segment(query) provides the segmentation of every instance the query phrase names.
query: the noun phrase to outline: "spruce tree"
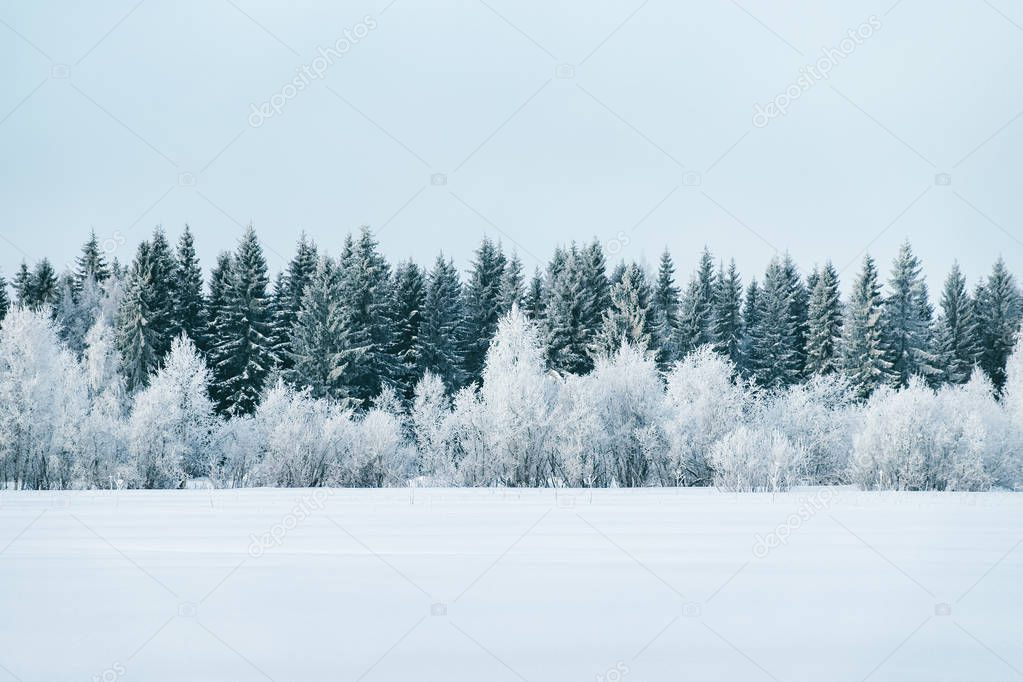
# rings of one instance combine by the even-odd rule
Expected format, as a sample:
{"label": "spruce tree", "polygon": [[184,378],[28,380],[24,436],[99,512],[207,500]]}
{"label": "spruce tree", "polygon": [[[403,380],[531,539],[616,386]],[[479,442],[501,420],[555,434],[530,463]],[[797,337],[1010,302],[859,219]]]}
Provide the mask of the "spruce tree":
{"label": "spruce tree", "polygon": [[1020,326],[1022,310],[1020,293],[1014,278],[1008,271],[1002,258],[1000,256],[995,263],[991,273],[978,292],[976,303],[980,357],[980,365],[999,392],[1004,385],[1006,377],[1005,372],[1006,361],[1013,348],[1015,339]]}
{"label": "spruce tree", "polygon": [[587,326],[587,318],[591,305],[582,258],[574,243],[558,260],[556,267],[551,268],[542,331],[545,349],[545,357],[548,367],[558,372],[584,374],[592,368],[591,352],[592,337]]}
{"label": "spruce tree", "polygon": [[300,389],[308,388],[315,398],[337,398],[335,363],[339,349],[338,339],[331,323],[337,318],[334,312],[341,302],[339,265],[327,257],[322,257],[312,278],[305,288],[288,343],[290,360],[283,374],[289,382]]}
{"label": "spruce tree", "polygon": [[467,382],[463,372],[464,362],[464,351],[461,341],[463,337],[462,327],[464,316],[462,288],[457,271],[452,261],[439,255],[427,279],[425,300],[418,342],[419,347],[417,353],[424,368],[442,379],[447,390],[452,393]]}
{"label": "spruce tree", "polygon": [[653,289],[652,310],[655,333],[660,342],[656,360],[660,371],[666,371],[680,356],[677,346],[679,325],[680,301],[680,292],[675,283],[675,267],[669,252],[666,248],[662,253],[659,264],[656,282]]}
{"label": "spruce tree", "polygon": [[856,280],[849,301],[843,326],[842,349],[844,370],[858,396],[865,399],[877,388],[888,381],[891,373],[891,366],[885,346],[882,313],[882,300],[876,267],[872,258],[868,254],[864,259],[862,271]]}
{"label": "spruce tree", "polygon": [[764,347],[763,332],[760,315],[760,304],[761,290],[755,277],[747,287],[743,307],[743,324],[742,341],[740,347],[740,373],[747,378],[751,378],[759,374],[769,360],[761,355]]}
{"label": "spruce tree", "polygon": [[412,401],[415,388],[423,372],[423,364],[419,355],[420,349],[419,339],[426,296],[426,278],[421,268],[410,260],[395,267],[392,288],[392,299],[390,314],[393,331],[393,343],[391,352],[397,363],[394,379],[395,388],[406,401]]}
{"label": "spruce tree", "polygon": [[195,249],[192,233],[187,223],[179,241],[173,267],[173,290],[174,298],[173,305],[174,321],[172,333],[175,337],[183,332],[200,350],[204,350],[204,341],[208,323],[206,317],[206,305],[203,292],[203,275]]}
{"label": "spruce tree", "polygon": [[153,331],[154,351],[159,362],[168,353],[177,334],[175,323],[175,305],[177,297],[175,271],[175,259],[169,243],[162,228],[158,226],[154,231],[148,250],[149,272],[148,295],[150,315],[150,326]]}
{"label": "spruce tree", "polygon": [[77,286],[82,287],[85,281],[90,278],[96,282],[101,283],[108,279],[111,273],[98,241],[94,230],[92,230],[88,241],[83,245],[81,254],[76,261],[77,268],[75,274]]}
{"label": "spruce tree", "polygon": [[230,278],[225,291],[221,310],[215,322],[217,341],[211,352],[211,363],[215,378],[222,385],[218,409],[223,413],[233,415],[251,414],[257,404],[267,376],[275,366],[272,346],[270,304],[267,288],[269,282],[266,259],[254,230],[250,225],[243,235],[231,264]]}
{"label": "spruce tree", "polygon": [[1,325],[10,309],[11,303],[7,288],[7,281],[0,273],[0,323]]}
{"label": "spruce tree", "polygon": [[890,380],[895,387],[907,387],[910,376],[919,376],[930,382],[935,381],[941,374],[934,351],[931,326],[932,314],[926,285],[921,274],[921,267],[908,242],[904,241],[894,262],[889,284],[889,294],[883,303],[885,342],[891,367]]}
{"label": "spruce tree", "polygon": [[35,309],[54,306],[58,301],[59,285],[57,275],[48,259],[42,258],[36,265],[31,275],[26,292],[26,306]]}
{"label": "spruce tree", "polygon": [[546,293],[542,276],[538,268],[536,269],[524,296],[523,305],[523,310],[527,317],[535,323],[540,323],[544,318],[544,312],[546,301]]}
{"label": "spruce tree", "polygon": [[814,271],[814,276],[807,280],[813,284],[808,305],[808,315],[806,349],[806,376],[816,376],[832,374],[840,370],[842,365],[839,353],[842,331],[842,308],[840,298],[838,274],[829,260],[822,269]]}
{"label": "spruce tree", "polygon": [[340,269],[340,303],[333,312],[335,317],[331,325],[339,344],[335,373],[341,397],[349,399],[356,407],[366,406],[380,391],[383,386],[393,384],[398,365],[391,354],[392,332],[388,316],[391,299],[390,267],[381,254],[369,228],[363,227],[357,240],[346,246]]}
{"label": "spruce tree", "polygon": [[677,345],[680,358],[702,345],[713,343],[712,316],[714,285],[714,269],[713,260],[709,250],[705,247],[702,253],[696,274],[691,278],[681,302],[678,339]]}
{"label": "spruce tree", "polygon": [[979,358],[979,350],[977,346],[977,324],[974,313],[974,303],[966,288],[966,281],[960,270],[959,265],[955,262],[945,281],[940,302],[941,312],[938,319],[936,339],[939,361],[939,365],[943,370],[943,377],[946,382],[954,384],[963,384],[968,381]]}
{"label": "spruce tree", "polygon": [[22,261],[12,283],[15,294],[15,300],[18,305],[24,307],[30,307],[31,303],[31,294],[32,278],[28,267],[25,261]]}
{"label": "spruce tree", "polygon": [[502,316],[509,312],[514,304],[522,305],[524,294],[524,280],[522,270],[522,264],[517,255],[513,254],[511,258],[507,260],[500,281],[498,301],[499,310]]}
{"label": "spruce tree", "polygon": [[318,267],[317,247],[303,233],[300,237],[295,255],[288,264],[284,272],[279,275],[275,288],[273,299],[273,326],[274,352],[283,370],[288,371],[292,366],[292,358],[291,337],[303,300],[306,289],[316,275]]}
{"label": "spruce tree", "polygon": [[158,369],[161,357],[158,351],[162,345],[160,325],[154,323],[160,315],[154,306],[153,266],[150,256],[150,243],[144,240],[139,245],[127,275],[124,294],[117,315],[117,345],[121,358],[121,372],[128,390],[134,391],[147,385],[150,376]]}
{"label": "spruce tree", "polygon": [[590,342],[599,331],[602,325],[604,312],[610,305],[610,286],[607,274],[607,264],[601,243],[595,238],[590,244],[582,249],[580,255],[583,283],[586,294],[585,306],[583,311],[581,323],[586,339]]}
{"label": "spruce tree", "polygon": [[774,257],[766,270],[763,287],[759,293],[757,317],[759,328],[753,338],[754,345],[753,352],[761,361],[753,368],[752,375],[759,385],[771,389],[781,389],[798,382],[802,376],[802,363],[800,351],[799,320],[793,300],[796,295],[790,273],[784,261]]}
{"label": "spruce tree", "polygon": [[609,354],[615,352],[626,343],[645,351],[655,351],[658,346],[652,311],[652,291],[642,270],[634,263],[625,267],[620,281],[611,288],[611,303],[608,309],[604,312],[602,328],[595,342],[595,352]]}
{"label": "spruce tree", "polygon": [[806,364],[806,340],[809,294],[800,274],[797,266],[789,253],[785,253],[781,262],[782,273],[785,279],[785,286],[789,300],[789,315],[790,321],[793,326],[795,360],[794,364],[797,380],[803,378]]}
{"label": "spruce tree", "polygon": [[741,311],[742,301],[742,283],[734,259],[731,259],[727,272],[720,263],[714,286],[712,313],[712,329],[714,349],[727,358],[738,368],[742,363],[742,351],[743,323]]}
{"label": "spruce tree", "polygon": [[499,246],[485,236],[480,246],[476,251],[471,273],[465,289],[465,365],[464,370],[470,382],[479,381],[487,352],[501,314],[500,303],[500,287],[506,262]]}

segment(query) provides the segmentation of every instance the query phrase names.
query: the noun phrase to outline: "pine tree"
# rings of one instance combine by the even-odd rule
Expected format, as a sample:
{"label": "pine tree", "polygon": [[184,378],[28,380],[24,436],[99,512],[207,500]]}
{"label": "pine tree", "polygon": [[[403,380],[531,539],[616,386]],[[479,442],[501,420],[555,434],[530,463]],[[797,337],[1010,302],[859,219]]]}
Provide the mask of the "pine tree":
{"label": "pine tree", "polygon": [[77,286],[81,288],[86,280],[90,278],[96,282],[103,283],[110,275],[110,270],[99,244],[94,230],[92,230],[88,241],[83,245],[81,254],[76,261],[76,278]]}
{"label": "pine tree", "polygon": [[334,311],[340,304],[340,281],[338,264],[329,258],[322,257],[312,278],[305,288],[301,304],[292,327],[289,342],[290,361],[284,375],[290,383],[297,387],[309,389],[315,398],[338,397],[335,387],[335,362],[339,349],[337,336],[331,325],[336,318]]}
{"label": "pine tree", "polygon": [[148,255],[150,278],[148,283],[149,291],[147,295],[149,303],[150,326],[153,331],[154,351],[159,362],[168,352],[177,333],[175,326],[175,304],[177,297],[175,275],[175,259],[162,227],[156,227],[149,245]]}
{"label": "pine tree", "polygon": [[792,279],[784,262],[774,257],[766,270],[763,286],[759,293],[757,314],[759,328],[753,338],[753,354],[761,360],[752,370],[752,376],[760,386],[772,389],[785,388],[798,382],[802,375],[802,365],[799,342],[799,321],[793,301],[796,295],[792,285]]}
{"label": "pine tree", "polygon": [[452,393],[467,382],[462,369],[464,365],[464,352],[461,341],[463,337],[462,325],[464,317],[462,288],[457,271],[452,261],[439,255],[427,279],[426,293],[418,344],[418,355],[424,369],[441,378],[447,390]]}
{"label": "pine tree", "polygon": [[18,305],[24,307],[30,307],[31,301],[31,285],[32,279],[26,262],[22,260],[17,273],[12,283],[15,293],[15,300]]}
{"label": "pine tree", "polygon": [[760,301],[761,291],[755,277],[747,288],[743,308],[743,335],[741,345],[741,352],[740,373],[747,378],[751,378],[761,373],[768,361],[761,353],[764,346],[763,335],[763,328],[760,317]]}
{"label": "pine tree", "polygon": [[117,345],[121,358],[121,372],[128,391],[134,391],[147,385],[150,377],[159,367],[160,357],[158,350],[161,345],[159,328],[153,322],[158,313],[153,306],[154,290],[152,278],[152,263],[150,257],[150,243],[144,240],[138,246],[135,257],[127,275],[125,290],[117,316]]}
{"label": "pine tree", "polygon": [[390,267],[378,250],[378,246],[369,229],[364,226],[358,239],[345,249],[340,268],[340,304],[334,308],[335,317],[331,325],[340,345],[335,365],[335,379],[343,397],[348,399],[356,406],[364,406],[379,393],[383,386],[392,385],[397,371],[397,363],[391,354],[392,332],[388,317],[391,300],[390,283]]}
{"label": "pine tree", "polygon": [[851,294],[843,327],[842,349],[844,370],[859,397],[866,398],[877,388],[888,381],[892,369],[885,346],[882,313],[882,300],[876,267],[872,258],[868,254],[864,259],[862,272],[856,280]]}
{"label": "pine tree", "polygon": [[501,311],[499,302],[500,294],[500,287],[506,260],[498,244],[485,237],[476,252],[471,274],[465,289],[465,365],[464,370],[470,382],[479,381],[490,342],[495,332]]}
{"label": "pine tree", "polygon": [[10,309],[11,301],[7,289],[7,281],[0,273],[0,323],[1,325]]}
{"label": "pine tree", "polygon": [[980,289],[976,301],[980,355],[980,366],[987,374],[998,391],[1004,386],[1006,361],[1012,350],[1016,336],[1019,330],[1023,309],[1020,292],[1013,276],[1008,272],[1002,257],[995,262],[991,273]]}
{"label": "pine tree", "polygon": [[808,316],[806,350],[806,376],[815,376],[833,374],[841,369],[841,359],[839,353],[842,331],[842,306],[840,300],[838,273],[829,260],[822,269],[814,271],[814,276],[808,279],[813,285],[808,306]]}
{"label": "pine tree", "polygon": [[540,323],[544,318],[544,312],[547,293],[545,289],[543,279],[538,268],[530,281],[528,289],[524,295],[523,306],[523,310],[529,319],[536,323]]}
{"label": "pine tree", "polygon": [[195,249],[193,236],[187,224],[178,242],[176,257],[173,266],[173,313],[174,321],[172,329],[173,338],[183,333],[200,349],[205,350],[203,342],[208,324],[206,317],[206,307],[203,291],[203,275]]}
{"label": "pine tree", "polygon": [[921,274],[921,267],[908,242],[904,241],[894,262],[889,284],[890,293],[883,303],[885,342],[891,367],[890,380],[895,387],[907,387],[910,376],[918,376],[932,382],[941,375],[933,348],[931,324],[932,312],[926,286]]}
{"label": "pine tree", "polygon": [[690,281],[682,299],[679,326],[679,335],[677,343],[679,357],[683,357],[702,345],[713,343],[712,318],[714,283],[714,271],[713,260],[709,250],[705,247],[702,253],[697,272]]}
{"label": "pine tree", "polygon": [[263,251],[253,228],[249,225],[243,236],[233,259],[220,313],[214,323],[217,328],[217,341],[211,352],[211,362],[215,378],[222,386],[218,410],[229,415],[248,415],[255,409],[266,378],[275,365],[272,347],[267,265]]}
{"label": "pine tree", "polygon": [[544,340],[546,364],[557,372],[583,374],[593,368],[590,353],[592,341],[587,325],[587,318],[592,302],[589,297],[583,260],[577,246],[573,243],[568,250],[564,250],[550,269],[542,336]]}
{"label": "pine tree", "polygon": [[598,240],[594,239],[590,244],[582,249],[580,255],[584,289],[586,293],[586,304],[583,310],[581,322],[585,337],[590,343],[600,330],[603,322],[603,314],[610,305],[610,286],[607,274],[607,266],[602,246]]}
{"label": "pine tree", "polygon": [[524,296],[524,280],[522,272],[522,265],[517,255],[513,254],[511,258],[507,260],[500,281],[498,301],[501,316],[508,314],[515,303],[521,306]]}
{"label": "pine tree", "polygon": [[714,286],[712,313],[712,329],[714,348],[717,352],[726,357],[738,368],[742,362],[742,327],[743,323],[741,311],[742,299],[742,284],[734,259],[731,259],[727,272],[720,263]]}
{"label": "pine tree", "polygon": [[974,313],[974,303],[966,288],[966,282],[956,261],[946,278],[940,303],[941,311],[938,321],[936,338],[939,360],[939,367],[943,368],[943,377],[946,382],[954,384],[964,384],[968,381],[979,358],[979,350],[977,346],[977,324]]}
{"label": "pine tree", "polygon": [[59,284],[57,276],[49,260],[44,258],[36,264],[31,276],[26,291],[26,305],[34,310],[49,306],[52,307],[58,302]]}
{"label": "pine tree", "polygon": [[318,263],[317,247],[303,233],[300,237],[295,254],[283,273],[279,275],[275,288],[273,300],[273,326],[274,352],[285,372],[291,368],[293,364],[291,342],[292,332],[302,305],[305,291],[317,273]]}
{"label": "pine tree", "polygon": [[797,266],[789,253],[785,253],[782,259],[781,266],[789,299],[789,315],[793,330],[794,337],[793,342],[795,357],[794,366],[798,380],[804,377],[806,361],[806,340],[809,293],[798,270]]}
{"label": "pine tree", "polygon": [[678,340],[680,301],[680,292],[675,283],[675,267],[669,252],[665,249],[660,259],[657,278],[653,291],[652,306],[653,324],[656,336],[661,341],[656,360],[659,368],[662,372],[667,370],[676,360],[680,359],[679,350],[676,345]]}
{"label": "pine tree", "polygon": [[640,267],[634,263],[625,267],[620,281],[611,288],[611,306],[604,312],[602,328],[595,342],[597,353],[612,354],[625,344],[633,345],[643,351],[653,351],[659,346],[651,308],[652,302],[652,291]]}
{"label": "pine tree", "polygon": [[394,331],[391,352],[398,364],[394,380],[396,390],[407,402],[412,400],[415,388],[424,370],[422,361],[419,355],[420,347],[419,340],[426,295],[426,278],[421,268],[410,260],[396,266],[393,278],[390,316]]}

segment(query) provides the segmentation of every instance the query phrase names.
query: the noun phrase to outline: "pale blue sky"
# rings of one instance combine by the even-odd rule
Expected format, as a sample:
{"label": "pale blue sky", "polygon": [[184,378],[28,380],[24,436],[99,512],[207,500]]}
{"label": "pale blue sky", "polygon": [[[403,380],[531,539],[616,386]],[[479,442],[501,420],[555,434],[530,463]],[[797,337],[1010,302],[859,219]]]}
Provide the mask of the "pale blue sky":
{"label": "pale blue sky", "polygon": [[[172,238],[189,222],[207,268],[218,250],[234,247],[242,223],[253,221],[277,270],[302,229],[335,253],[345,233],[365,223],[376,229],[387,256],[430,262],[441,249],[464,267],[483,232],[518,250],[529,270],[559,242],[599,237],[617,258],[653,261],[667,245],[687,277],[702,246],[736,258],[745,278],[761,272],[775,249],[789,249],[804,268],[831,257],[840,268],[870,249],[885,270],[900,241],[911,238],[934,285],[957,257],[972,283],[1000,253],[1017,273],[1023,273],[1023,195],[1020,191],[1023,119],[1023,8],[1006,0],[814,2],[627,0],[548,2],[497,0],[374,0],[339,2],[241,0],[58,2],[1,1],[0,22],[0,270],[9,275],[21,260],[49,256],[59,267],[74,257],[91,226],[127,262],[138,240],[162,223]],[[775,97],[872,15],[880,25],[791,103],[787,114],[753,126],[754,107]],[[250,126],[252,106],[268,100],[316,57],[317,47],[331,45],[363,23],[375,26],[260,127]],[[934,183],[939,172],[951,175],[950,185]]]}

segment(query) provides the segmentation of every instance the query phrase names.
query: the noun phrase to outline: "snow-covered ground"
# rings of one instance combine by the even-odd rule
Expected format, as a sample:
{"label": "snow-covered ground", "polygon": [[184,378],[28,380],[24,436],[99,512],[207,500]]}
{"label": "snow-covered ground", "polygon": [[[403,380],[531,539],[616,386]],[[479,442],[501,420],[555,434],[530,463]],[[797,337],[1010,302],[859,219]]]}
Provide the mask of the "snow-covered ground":
{"label": "snow-covered ground", "polygon": [[533,680],[927,680],[1011,680],[1023,677],[1023,494],[864,493],[851,490],[814,489],[780,495],[649,489],[578,491],[418,489],[317,491],[251,489],[202,491],[0,493],[0,679],[31,680]]}

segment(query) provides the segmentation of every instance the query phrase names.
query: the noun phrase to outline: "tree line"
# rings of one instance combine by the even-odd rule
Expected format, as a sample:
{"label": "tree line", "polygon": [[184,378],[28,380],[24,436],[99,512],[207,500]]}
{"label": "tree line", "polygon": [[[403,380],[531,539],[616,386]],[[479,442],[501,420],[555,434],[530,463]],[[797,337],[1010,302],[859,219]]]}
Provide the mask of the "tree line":
{"label": "tree line", "polygon": [[[14,305],[52,311],[62,341],[80,357],[88,329],[104,308],[115,330],[120,372],[130,393],[146,386],[178,335],[185,334],[201,352],[212,372],[211,394],[220,415],[251,415],[270,377],[280,375],[289,385],[357,407],[367,407],[386,385],[407,401],[427,370],[441,378],[448,393],[480,381],[485,357],[500,318],[516,303],[538,327],[546,368],[561,374],[587,374],[598,359],[627,343],[652,354],[662,374],[704,344],[730,360],[739,375],[766,389],[782,389],[818,376],[842,373],[864,400],[880,386],[906,387],[914,375],[932,387],[965,384],[978,367],[1000,391],[1005,381],[1005,367],[1023,311],[1020,289],[1000,257],[971,291],[957,264],[946,277],[937,308],[931,302],[920,263],[908,242],[901,246],[884,287],[875,260],[865,255],[847,300],[842,301],[838,272],[830,261],[803,276],[788,253],[772,259],[762,277],[743,285],[734,262],[716,261],[706,248],[685,287],[678,285],[673,257],[665,250],[654,272],[624,261],[610,269],[600,242],[558,247],[545,267],[527,280],[521,260],[488,238],[481,241],[464,282],[451,259],[439,254],[429,269],[409,260],[391,267],[368,228],[347,237],[339,256],[324,254],[303,235],[291,260],[272,282],[265,256],[254,230],[248,227],[234,252],[219,255],[206,283],[187,225],[174,249],[160,227],[139,248],[128,266],[107,260],[94,234],[85,244],[74,268],[59,275],[45,258],[30,269],[24,262],[13,279]],[[12,303],[0,285],[0,320]]]}

